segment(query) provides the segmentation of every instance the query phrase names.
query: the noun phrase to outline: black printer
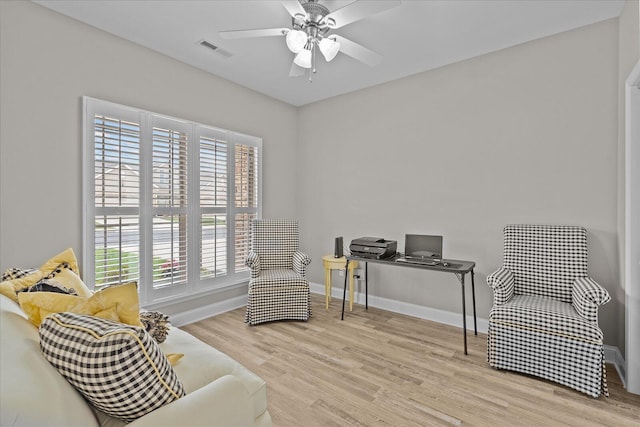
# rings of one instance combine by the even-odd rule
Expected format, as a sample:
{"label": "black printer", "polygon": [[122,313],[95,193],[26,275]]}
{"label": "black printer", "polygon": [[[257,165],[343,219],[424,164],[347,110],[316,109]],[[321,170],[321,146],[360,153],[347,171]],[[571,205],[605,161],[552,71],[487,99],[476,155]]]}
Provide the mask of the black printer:
{"label": "black printer", "polygon": [[382,238],[372,237],[363,237],[352,240],[349,248],[352,256],[376,259],[392,257],[396,254],[397,248],[397,241],[393,240],[386,240]]}

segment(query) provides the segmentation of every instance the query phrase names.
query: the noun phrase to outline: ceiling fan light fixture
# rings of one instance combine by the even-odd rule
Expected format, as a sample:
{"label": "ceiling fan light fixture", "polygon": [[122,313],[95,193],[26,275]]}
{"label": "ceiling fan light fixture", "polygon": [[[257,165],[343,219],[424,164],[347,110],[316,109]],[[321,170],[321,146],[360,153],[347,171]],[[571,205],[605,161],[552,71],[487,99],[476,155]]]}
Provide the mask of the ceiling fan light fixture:
{"label": "ceiling fan light fixture", "polygon": [[311,50],[305,49],[303,49],[296,55],[294,59],[294,63],[299,66],[308,69],[312,67],[312,54]]}
{"label": "ceiling fan light fixture", "polygon": [[320,50],[327,62],[329,62],[335,58],[338,53],[340,49],[340,43],[336,41],[329,38],[323,38],[318,45]]}
{"label": "ceiling fan light fixture", "polygon": [[307,42],[307,35],[304,31],[298,30],[290,30],[286,35],[286,43],[289,50],[294,53],[298,53],[303,50]]}

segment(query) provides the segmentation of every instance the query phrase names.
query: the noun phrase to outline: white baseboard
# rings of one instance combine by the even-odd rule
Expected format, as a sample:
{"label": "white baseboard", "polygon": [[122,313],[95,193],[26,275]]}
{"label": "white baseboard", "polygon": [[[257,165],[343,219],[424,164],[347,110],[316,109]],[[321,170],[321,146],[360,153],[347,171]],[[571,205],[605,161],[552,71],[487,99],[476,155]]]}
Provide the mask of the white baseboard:
{"label": "white baseboard", "polygon": [[[462,321],[460,313],[446,311],[386,298],[369,295],[368,302],[371,307],[378,308],[423,319],[458,327],[462,327]],[[478,332],[483,333],[487,333],[489,320],[477,317],[477,322]],[[310,283],[311,292],[324,295],[324,284]],[[466,318],[468,331],[473,331],[473,311],[470,315],[468,309]],[[365,304],[365,295],[362,293],[354,293],[354,303]],[[332,298],[342,299],[343,290],[333,286],[332,293]]]}
{"label": "white baseboard", "polygon": [[[446,311],[380,297],[369,295],[369,305],[378,308],[423,319],[437,322],[457,327],[462,327],[461,317],[460,313]],[[624,385],[625,384],[626,374],[626,364],[622,355],[618,347],[605,345],[605,361],[614,365]],[[488,329],[488,320],[486,319],[477,317],[478,332],[487,334]],[[325,294],[324,285],[316,283],[310,283],[311,292],[323,295]],[[337,289],[340,287],[333,287],[332,292],[332,297],[341,300],[343,295],[343,289]],[[354,293],[354,303],[365,304],[365,295],[361,293]],[[470,316],[467,312],[467,331],[473,331],[473,312]]]}
{"label": "white baseboard", "polygon": [[626,390],[626,363],[623,356],[620,351],[618,347],[606,345],[604,347],[605,360],[606,362],[614,365],[623,384],[623,386]]}
{"label": "white baseboard", "polygon": [[247,295],[242,295],[231,298],[189,310],[176,314],[170,315],[171,325],[177,327],[196,322],[200,320],[242,307],[247,305]]}

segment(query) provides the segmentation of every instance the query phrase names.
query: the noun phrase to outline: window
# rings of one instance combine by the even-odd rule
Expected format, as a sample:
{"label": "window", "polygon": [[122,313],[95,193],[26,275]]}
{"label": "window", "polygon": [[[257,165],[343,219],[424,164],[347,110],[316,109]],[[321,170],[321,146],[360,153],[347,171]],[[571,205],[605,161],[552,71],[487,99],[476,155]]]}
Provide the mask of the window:
{"label": "window", "polygon": [[249,275],[244,260],[248,252],[251,220],[260,216],[261,206],[260,188],[261,138],[254,137],[94,99],[85,97],[84,102],[84,250],[84,278],[98,288],[112,284],[138,281],[141,301],[147,304],[180,297],[245,281]]}

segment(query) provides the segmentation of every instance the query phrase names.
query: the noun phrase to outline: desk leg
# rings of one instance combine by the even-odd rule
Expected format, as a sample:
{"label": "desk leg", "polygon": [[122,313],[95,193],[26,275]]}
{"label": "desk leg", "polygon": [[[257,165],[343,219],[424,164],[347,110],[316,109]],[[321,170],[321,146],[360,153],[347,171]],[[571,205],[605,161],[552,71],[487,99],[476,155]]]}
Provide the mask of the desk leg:
{"label": "desk leg", "polygon": [[463,323],[464,345],[464,354],[467,355],[467,339],[466,318],[466,314],[465,291],[465,274],[462,274],[461,277],[462,299],[462,309]]}
{"label": "desk leg", "polygon": [[472,268],[471,272],[472,290],[473,305],[474,321],[474,329],[475,335],[478,335],[477,328],[476,309],[475,292],[474,275],[474,271]]}
{"label": "desk leg", "polygon": [[347,268],[344,273],[349,275],[349,288],[350,298],[349,296],[350,301],[349,310],[351,311],[353,310],[354,290],[354,282],[353,269],[350,270]]}
{"label": "desk leg", "polygon": [[[345,274],[344,284],[343,293],[342,309],[341,320],[344,320],[344,316],[345,304],[346,294],[347,284],[348,274]],[[345,273],[348,271],[349,265],[349,259],[346,260],[345,269]]]}
{"label": "desk leg", "polygon": [[466,312],[465,289],[465,273],[455,273],[455,274],[459,281],[461,285],[462,295],[462,310],[463,326],[464,348],[464,354],[467,355],[467,340],[466,317]]}
{"label": "desk leg", "polygon": [[368,264],[369,263],[365,262],[365,307],[368,311]]}

